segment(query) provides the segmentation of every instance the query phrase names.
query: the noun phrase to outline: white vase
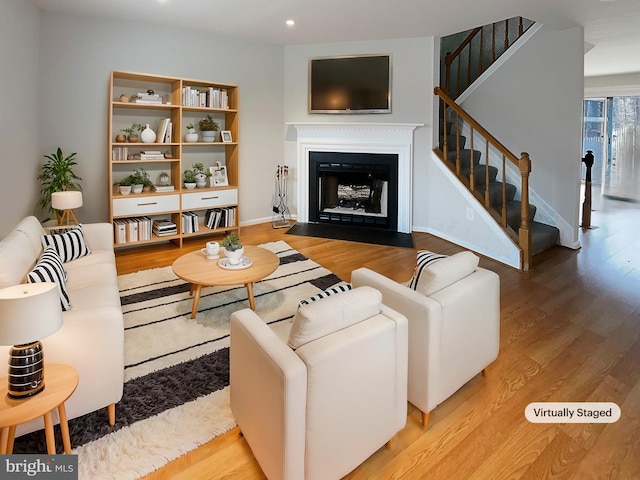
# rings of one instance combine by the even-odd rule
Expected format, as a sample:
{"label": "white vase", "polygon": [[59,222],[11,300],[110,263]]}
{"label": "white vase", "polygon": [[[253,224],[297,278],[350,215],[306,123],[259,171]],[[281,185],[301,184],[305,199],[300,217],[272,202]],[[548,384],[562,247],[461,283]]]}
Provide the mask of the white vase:
{"label": "white vase", "polygon": [[198,133],[196,132],[190,132],[185,135],[185,142],[192,143],[197,142],[198,140]]}
{"label": "white vase", "polygon": [[140,138],[143,143],[151,143],[155,142],[156,138],[156,134],[149,126],[149,124],[146,124],[146,128],[140,133]]}
{"label": "white vase", "polygon": [[216,138],[217,131],[201,131],[201,134],[202,142],[213,142],[217,139]]}
{"label": "white vase", "polygon": [[226,257],[229,258],[229,263],[232,265],[236,265],[240,263],[242,255],[243,255],[244,251],[244,247],[241,247],[240,249],[232,251],[225,248],[224,252]]}
{"label": "white vase", "polygon": [[206,179],[207,177],[203,174],[197,174],[195,175],[196,179],[196,187],[198,188],[202,188],[206,187]]}
{"label": "white vase", "polygon": [[184,184],[185,188],[189,190],[194,189],[195,189],[196,185],[196,183],[194,182],[185,182]]}

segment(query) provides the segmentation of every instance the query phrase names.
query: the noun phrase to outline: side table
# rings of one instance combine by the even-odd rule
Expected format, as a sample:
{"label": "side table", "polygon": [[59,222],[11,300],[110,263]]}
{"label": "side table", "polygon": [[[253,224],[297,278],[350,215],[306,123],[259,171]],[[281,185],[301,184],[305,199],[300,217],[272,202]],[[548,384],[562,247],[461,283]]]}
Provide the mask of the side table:
{"label": "side table", "polygon": [[56,454],[52,414],[53,410],[57,408],[59,416],[63,443],[65,453],[70,454],[71,450],[68,425],[64,402],[70,397],[77,387],[79,378],[76,370],[71,366],[59,364],[45,364],[45,388],[35,396],[24,399],[13,399],[7,396],[8,382],[6,376],[0,380],[0,454],[12,454],[16,428],[20,424],[42,416],[44,420],[47,448],[47,454]]}

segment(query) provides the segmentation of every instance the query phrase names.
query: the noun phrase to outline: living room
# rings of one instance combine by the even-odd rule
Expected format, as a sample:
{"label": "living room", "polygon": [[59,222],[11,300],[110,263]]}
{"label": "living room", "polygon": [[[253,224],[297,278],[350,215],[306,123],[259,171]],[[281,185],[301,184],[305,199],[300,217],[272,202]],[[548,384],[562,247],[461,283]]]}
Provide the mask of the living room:
{"label": "living room", "polygon": [[[468,239],[464,228],[466,207],[476,207],[467,201],[443,213],[442,199],[454,197],[452,188],[439,180],[433,157],[435,110],[434,94],[437,39],[432,36],[404,39],[340,42],[318,45],[273,45],[194,30],[107,19],[39,10],[34,4],[20,0],[3,0],[1,39],[13,48],[3,48],[2,90],[5,94],[0,133],[3,200],[1,238],[22,218],[35,212],[40,189],[36,181],[16,182],[13,176],[36,178],[44,155],[61,146],[66,152],[78,152],[78,173],[82,178],[84,205],[75,212],[83,223],[108,221],[107,153],[108,81],[112,69],[226,82],[240,85],[240,129],[242,133],[240,184],[241,221],[249,241],[255,244],[287,237],[262,226],[272,220],[273,174],[278,164],[297,165],[295,123],[328,121],[307,113],[307,67],[308,57],[359,53],[390,52],[394,60],[393,113],[378,118],[331,117],[332,122],[415,123],[413,177],[412,224],[417,236],[416,246],[454,254],[461,246],[485,255],[483,265],[499,271],[507,282],[506,291],[520,283],[542,284],[563,269],[551,266],[525,281],[512,269],[490,259],[502,256],[495,248],[489,229]],[[498,89],[504,96],[487,122],[522,124],[527,137],[544,138],[579,137],[582,94],[582,31],[578,27],[542,35],[538,44],[529,45],[535,54],[535,68],[529,68],[525,58],[487,90]],[[531,151],[533,160],[539,162],[532,185],[549,202],[572,234],[565,241],[569,251],[551,254],[542,261],[570,263],[582,239],[579,229],[578,161],[582,155],[578,141],[532,145],[517,132],[510,132],[509,141],[518,149]],[[348,248],[323,241],[310,240],[294,242],[295,247],[343,278],[356,266],[333,257],[339,251],[341,260],[348,256]],[[483,396],[482,379],[476,378],[466,391],[432,420],[436,429],[404,455],[403,460],[419,453],[438,434],[446,436],[451,423],[437,422],[473,395]],[[535,322],[547,314],[559,319],[558,305],[545,304],[530,317],[513,314],[509,327],[516,337],[520,323]],[[410,273],[414,255],[395,251],[398,263],[386,272],[402,280]],[[160,250],[127,257],[133,265],[166,263],[168,255]],[[519,287],[519,301],[504,306],[527,310],[551,290],[538,291],[530,297]],[[385,453],[353,478],[366,478],[380,463],[393,462],[393,454]],[[569,449],[567,437],[544,430],[542,443],[554,441]],[[531,367],[519,350],[508,357],[529,376]],[[234,437],[244,462],[251,464],[248,471],[256,472],[246,445]],[[638,306],[628,299],[615,312],[627,311],[629,323]],[[414,439],[425,434],[415,420],[405,438]],[[576,309],[577,298],[588,295],[590,288],[564,297]],[[390,255],[388,250],[364,250],[356,259],[361,260],[364,255]],[[552,106],[570,104],[551,118],[545,116]],[[524,103],[523,114],[514,118],[511,105]],[[636,465],[625,456],[629,472],[637,473]],[[475,433],[480,440],[491,438],[490,432]],[[590,464],[605,470],[592,453]],[[459,459],[452,453],[441,468]],[[296,214],[296,195],[291,196],[292,213]],[[503,362],[495,374],[510,371]],[[506,439],[496,431],[496,446]],[[296,192],[296,178],[291,179],[290,192]],[[569,272],[566,279],[580,277],[577,271]],[[519,87],[510,90],[506,77]],[[537,468],[547,464],[541,459],[534,462]],[[631,395],[626,408],[637,404]],[[584,348],[598,344],[592,337]],[[553,330],[547,317],[545,332]],[[632,338],[637,338],[637,331],[628,328]],[[478,105],[478,116],[487,107]],[[518,383],[518,374],[507,377]],[[453,428],[464,429],[463,420]],[[631,418],[631,426],[637,426],[637,418]],[[521,92],[536,92],[528,97]],[[544,58],[542,52],[555,54]],[[556,279],[562,288],[568,285]],[[530,435],[523,427],[521,435]]]}

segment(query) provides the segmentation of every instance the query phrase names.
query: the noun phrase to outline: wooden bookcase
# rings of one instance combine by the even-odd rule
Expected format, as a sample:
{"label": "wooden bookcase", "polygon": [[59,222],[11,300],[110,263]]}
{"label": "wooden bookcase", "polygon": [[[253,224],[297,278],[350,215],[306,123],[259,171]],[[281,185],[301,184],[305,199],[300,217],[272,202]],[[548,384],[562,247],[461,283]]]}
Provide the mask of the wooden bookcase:
{"label": "wooden bookcase", "polygon": [[[114,226],[115,247],[142,245],[155,242],[170,241],[181,247],[183,239],[195,236],[220,236],[232,231],[239,233],[238,182],[239,176],[238,131],[238,86],[197,80],[118,71],[112,71],[109,86],[108,142],[109,208],[110,220]],[[174,191],[151,191],[121,195],[114,184],[138,169],[144,169],[154,184],[160,184],[160,173],[167,172]],[[218,164],[226,167],[228,186],[209,186],[209,178],[206,187],[187,190],[183,183],[183,171],[192,168],[195,163],[203,163],[206,170]],[[210,114],[223,131],[230,132],[232,142],[222,142],[220,130],[215,142],[184,142],[187,124],[193,124],[198,131],[198,121]],[[170,134],[165,138],[158,138],[152,143],[116,142],[116,136],[135,123],[145,125],[157,132],[163,119],[169,119],[171,126]],[[226,210],[228,220],[234,223],[208,229],[205,223],[208,211],[216,209]],[[147,237],[151,224],[168,219],[177,225],[176,233],[159,236],[154,233]],[[183,217],[191,212],[197,215],[199,231],[191,232],[183,227]],[[157,103],[136,103],[136,95],[152,90]],[[185,90],[204,93],[204,106],[200,106],[200,96],[193,94],[187,98],[194,99],[195,107],[184,95]],[[140,154],[148,151],[161,151],[161,158],[141,159]],[[218,98],[221,91],[227,98],[226,104],[214,104],[212,100]],[[125,232],[124,241],[118,231],[118,227]],[[234,209],[234,215],[228,214],[229,209]]]}

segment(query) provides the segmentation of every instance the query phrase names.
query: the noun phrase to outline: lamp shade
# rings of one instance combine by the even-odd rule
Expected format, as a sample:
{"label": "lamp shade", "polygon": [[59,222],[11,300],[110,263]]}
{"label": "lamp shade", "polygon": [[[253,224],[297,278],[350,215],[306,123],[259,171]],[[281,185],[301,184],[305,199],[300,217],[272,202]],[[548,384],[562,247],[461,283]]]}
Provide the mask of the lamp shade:
{"label": "lamp shade", "polygon": [[51,194],[51,204],[54,209],[61,210],[68,210],[78,208],[83,205],[82,193],[79,191],[61,191],[59,192],[55,192]]}
{"label": "lamp shade", "polygon": [[13,286],[0,290],[0,345],[18,345],[27,343],[47,337],[60,329],[63,323],[58,289],[56,283],[28,283]]}

